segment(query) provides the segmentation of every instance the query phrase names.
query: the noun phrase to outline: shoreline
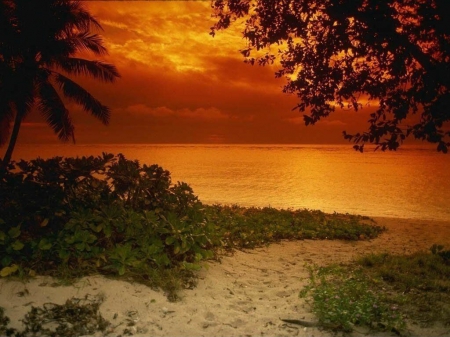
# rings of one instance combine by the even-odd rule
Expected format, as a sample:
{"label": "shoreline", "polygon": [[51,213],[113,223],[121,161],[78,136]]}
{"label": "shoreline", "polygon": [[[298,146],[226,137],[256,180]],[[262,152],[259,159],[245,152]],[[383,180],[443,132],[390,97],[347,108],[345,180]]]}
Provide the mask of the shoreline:
{"label": "shoreline", "polygon": [[[198,274],[198,283],[195,288],[180,291],[181,300],[173,303],[168,301],[163,292],[153,290],[143,285],[110,279],[100,276],[87,276],[70,286],[52,286],[53,280],[48,277],[38,277],[26,283],[0,279],[0,305],[11,320],[9,327],[23,329],[20,321],[31,308],[50,302],[61,304],[72,297],[82,298],[86,295],[103,297],[104,301],[100,306],[100,313],[112,324],[105,333],[98,333],[94,336],[120,336],[126,328],[136,336],[240,336],[244,335],[259,336],[332,336],[332,333],[313,327],[305,327],[284,322],[280,319],[297,319],[314,322],[315,318],[310,312],[304,299],[298,297],[299,291],[307,284],[308,272],[304,265],[313,264],[346,263],[365,253],[387,252],[397,254],[408,254],[418,251],[426,251],[435,243],[450,246],[450,221],[438,221],[374,217],[377,225],[386,227],[387,231],[374,240],[352,242],[336,240],[314,240],[284,241],[262,248],[236,252],[229,256],[223,256],[220,262],[210,261]],[[423,328],[411,326],[411,336],[437,336],[450,333],[450,327]],[[392,333],[385,332],[370,336],[393,336]],[[360,327],[352,336],[362,336]]]}

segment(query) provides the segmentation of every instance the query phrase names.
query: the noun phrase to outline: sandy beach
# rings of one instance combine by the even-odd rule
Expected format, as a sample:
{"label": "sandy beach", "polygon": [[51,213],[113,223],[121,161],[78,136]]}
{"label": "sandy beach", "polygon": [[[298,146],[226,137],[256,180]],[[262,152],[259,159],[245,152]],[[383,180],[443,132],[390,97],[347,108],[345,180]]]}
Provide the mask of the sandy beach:
{"label": "sandy beach", "polygon": [[[111,322],[106,335],[111,336],[124,335],[124,329],[138,336],[333,336],[330,332],[313,327],[307,327],[284,322],[280,319],[299,319],[314,323],[315,319],[304,300],[298,297],[299,292],[307,282],[308,273],[305,264],[323,265],[334,262],[347,262],[362,254],[372,252],[387,252],[405,254],[428,249],[434,243],[450,246],[450,222],[425,221],[401,219],[375,218],[378,224],[389,229],[375,240],[357,242],[304,240],[270,245],[269,247],[246,251],[238,251],[230,256],[224,256],[220,262],[211,261],[200,272],[197,288],[180,291],[181,300],[174,303],[168,301],[163,292],[150,289],[143,285],[108,279],[101,276],[88,276],[69,286],[54,286],[55,281],[50,278],[38,277],[26,283],[16,281],[0,280],[0,305],[11,319],[10,328],[23,329],[21,320],[32,306],[40,306],[49,302],[62,304],[70,297],[101,296],[104,300],[100,307],[100,311],[104,318]],[[450,327],[437,326],[426,329],[410,325],[410,336],[450,336]],[[360,328],[351,335],[359,336],[369,331]],[[391,336],[393,333],[379,333],[375,336]]]}

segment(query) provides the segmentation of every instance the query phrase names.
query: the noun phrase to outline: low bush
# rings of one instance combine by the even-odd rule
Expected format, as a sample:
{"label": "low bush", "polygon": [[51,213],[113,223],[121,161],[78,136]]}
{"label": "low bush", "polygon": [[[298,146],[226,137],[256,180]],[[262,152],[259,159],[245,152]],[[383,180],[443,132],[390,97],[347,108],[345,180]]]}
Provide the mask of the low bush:
{"label": "low bush", "polygon": [[397,306],[389,304],[382,292],[377,292],[367,280],[361,270],[357,269],[345,268],[338,266],[331,266],[327,267],[310,267],[310,284],[301,291],[300,296],[309,298],[312,310],[317,317],[320,324],[329,329],[336,331],[340,331],[349,332],[353,331],[355,326],[367,326],[375,329],[400,331],[405,325],[403,318]]}
{"label": "low bush", "polygon": [[384,254],[373,254],[364,256],[357,261],[358,265],[362,267],[367,278],[378,281],[377,286],[386,289],[384,293],[403,294],[405,301],[401,303],[397,303],[405,315],[412,321],[422,326],[427,326],[438,321],[443,322],[447,325],[450,324],[450,308],[447,303],[450,303],[450,267],[446,253],[449,250],[443,250],[443,246],[434,245],[430,250],[432,252],[418,252],[407,256]]}
{"label": "low bush", "polygon": [[96,157],[36,159],[29,161],[12,162],[0,181],[0,276],[46,274],[62,278],[73,278],[95,273],[128,277],[166,290],[171,298],[176,298],[176,290],[183,285],[191,287],[195,282],[193,271],[199,269],[203,261],[217,256],[218,248],[233,249],[250,248],[286,239],[334,239],[357,240],[374,238],[384,229],[370,222],[368,218],[337,214],[326,214],[319,211],[246,208],[235,206],[203,205],[194,194],[190,186],[183,182],[172,183],[170,173],[157,165],[142,165],[137,161],[128,160],[121,154],[105,154]]}
{"label": "low bush", "polygon": [[376,330],[391,330],[399,334],[405,333],[406,323],[417,324],[424,327],[429,326],[436,322],[450,324],[450,309],[448,305],[450,301],[450,266],[443,246],[434,245],[431,249],[431,253],[420,252],[405,256],[386,254],[369,254],[360,258],[353,264],[337,266],[319,267],[310,267],[310,274],[309,285],[302,290],[300,295],[307,298],[312,310],[318,318],[321,325],[332,330],[349,332],[359,325],[368,326]]}
{"label": "low bush", "polygon": [[345,214],[327,214],[320,211],[302,210],[282,210],[271,208],[246,208],[235,205],[231,206],[214,205],[205,207],[208,222],[214,222],[218,228],[224,247],[232,249],[239,248],[251,248],[283,240],[319,239],[340,240],[359,240],[376,238],[385,228],[378,226],[369,218],[360,216]]}
{"label": "low bush", "polygon": [[154,284],[154,270],[161,270],[161,275],[165,275],[164,269],[179,270],[180,277],[188,276],[190,271],[200,268],[200,262],[214,256],[214,248],[219,244],[214,225],[206,221],[201,203],[187,184],[181,183],[172,184],[169,172],[156,165],[140,165],[138,161],[127,160],[123,155],[104,154],[98,157],[37,159],[27,162],[11,163],[0,184],[0,251],[1,277],[18,272],[22,274],[46,273],[61,277],[73,277],[95,272],[120,275],[137,275],[151,285],[173,288],[173,284],[164,280],[159,284]]}

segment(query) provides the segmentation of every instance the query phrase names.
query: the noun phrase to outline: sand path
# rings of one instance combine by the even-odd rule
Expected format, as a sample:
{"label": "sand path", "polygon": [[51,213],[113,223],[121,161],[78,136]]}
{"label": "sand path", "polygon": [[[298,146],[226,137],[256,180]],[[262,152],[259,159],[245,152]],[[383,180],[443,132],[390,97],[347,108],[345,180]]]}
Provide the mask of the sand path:
{"label": "sand path", "polygon": [[[304,264],[313,263],[322,265],[334,262],[347,262],[364,253],[377,252],[409,253],[420,250],[427,250],[434,243],[450,245],[450,222],[440,222],[378,218],[378,224],[387,227],[388,231],[375,240],[362,242],[320,241],[307,240],[274,244],[268,247],[243,252],[239,251],[232,255],[223,257],[221,262],[210,262],[207,269],[200,271],[200,279],[195,289],[181,291],[181,301],[174,303],[169,302],[162,292],[154,291],[142,285],[107,279],[100,276],[85,277],[73,286],[52,287],[53,279],[39,277],[27,283],[0,280],[0,305],[6,309],[6,313],[11,319],[11,327],[22,329],[20,320],[32,306],[40,306],[47,302],[62,304],[67,298],[102,294],[105,299],[100,308],[102,315],[112,323],[107,335],[116,336],[123,334],[124,329],[129,329],[133,334],[143,336],[332,336],[332,334],[314,327],[307,327],[286,323],[280,319],[299,319],[312,322],[316,319],[308,310],[304,300],[298,297],[298,293],[307,282],[308,274]],[[411,328],[411,336],[450,336],[450,327],[436,327],[430,329]],[[390,336],[390,333],[381,333],[376,336]],[[354,336],[362,335],[355,331]],[[127,326],[131,321],[135,325]]]}

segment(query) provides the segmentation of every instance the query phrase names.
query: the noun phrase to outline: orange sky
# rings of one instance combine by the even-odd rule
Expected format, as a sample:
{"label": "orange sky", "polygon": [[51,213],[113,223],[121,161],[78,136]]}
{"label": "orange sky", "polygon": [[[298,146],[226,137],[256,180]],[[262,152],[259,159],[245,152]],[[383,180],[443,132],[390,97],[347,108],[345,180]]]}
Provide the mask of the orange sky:
{"label": "orange sky", "polygon": [[[106,60],[116,65],[122,76],[115,84],[106,84],[80,78],[76,79],[112,110],[110,126],[105,126],[73,105],[69,106],[75,126],[75,135],[78,143],[330,143],[343,142],[342,131],[364,131],[367,127],[369,108],[357,113],[339,110],[315,126],[304,127],[301,113],[291,110],[296,104],[296,97],[281,93],[284,80],[274,78],[275,68],[252,66],[244,63],[239,50],[246,46],[238,29],[220,32],[214,38],[209,35],[213,20],[209,1],[85,1],[85,5],[101,23],[104,29],[102,33],[109,55]],[[24,124],[19,135],[19,143],[38,142],[57,142],[56,137],[38,115],[31,115]]]}

